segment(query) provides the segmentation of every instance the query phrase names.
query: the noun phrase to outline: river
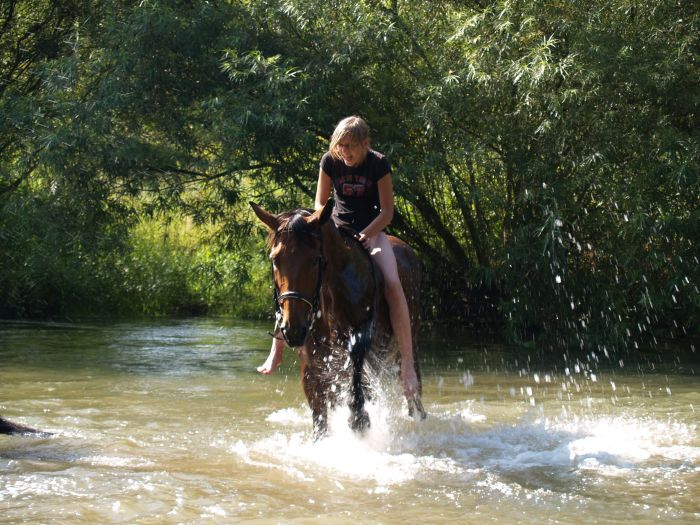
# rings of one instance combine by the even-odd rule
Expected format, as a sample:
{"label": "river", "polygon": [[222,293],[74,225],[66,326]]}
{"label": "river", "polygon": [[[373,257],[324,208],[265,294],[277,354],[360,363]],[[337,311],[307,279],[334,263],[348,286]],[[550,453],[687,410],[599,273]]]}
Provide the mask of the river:
{"label": "river", "polygon": [[0,436],[0,523],[387,523],[697,523],[700,519],[699,359],[694,347],[648,350],[637,355],[548,353],[511,348],[493,343],[473,343],[457,329],[440,326],[426,331],[421,344],[426,421],[414,421],[405,414],[397,388],[388,388],[367,406],[373,425],[363,438],[346,428],[347,409],[341,409],[331,417],[329,437],[317,443],[311,440],[311,418],[300,387],[297,356],[288,351],[278,373],[267,378],[254,372],[268,354],[268,325],[218,318],[102,324],[0,322],[0,414],[13,421],[52,432],[51,437]]}

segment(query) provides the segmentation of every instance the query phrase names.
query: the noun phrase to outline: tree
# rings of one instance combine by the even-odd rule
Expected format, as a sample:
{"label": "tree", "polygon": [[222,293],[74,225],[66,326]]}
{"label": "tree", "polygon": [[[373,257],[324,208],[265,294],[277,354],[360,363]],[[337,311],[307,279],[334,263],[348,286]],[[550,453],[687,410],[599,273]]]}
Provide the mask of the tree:
{"label": "tree", "polygon": [[[697,263],[698,213],[698,8],[694,2],[628,2],[506,1],[251,0],[212,4],[205,2],[104,2],[94,10],[80,2],[64,3],[62,12],[46,2],[34,17],[53,20],[24,46],[6,46],[0,107],[10,132],[3,140],[3,216],[8,220],[29,202],[38,203],[37,225],[60,209],[56,239],[81,239],[63,257],[74,261],[91,246],[93,255],[115,250],[132,220],[142,214],[184,212],[199,221],[220,220],[228,243],[247,239],[252,227],[243,203],[252,197],[274,211],[311,203],[320,159],[336,121],[349,114],[362,114],[373,128],[373,143],[392,159],[397,199],[393,229],[418,250],[426,266],[428,315],[457,317],[503,325],[513,339],[547,338],[553,344],[594,346],[611,342],[631,346],[659,335],[681,335],[692,327],[700,306]],[[13,15],[29,8],[29,2],[3,3],[8,44],[22,39],[29,21]],[[23,67],[10,67],[25,49],[36,49]],[[21,275],[21,260],[13,268]]]}

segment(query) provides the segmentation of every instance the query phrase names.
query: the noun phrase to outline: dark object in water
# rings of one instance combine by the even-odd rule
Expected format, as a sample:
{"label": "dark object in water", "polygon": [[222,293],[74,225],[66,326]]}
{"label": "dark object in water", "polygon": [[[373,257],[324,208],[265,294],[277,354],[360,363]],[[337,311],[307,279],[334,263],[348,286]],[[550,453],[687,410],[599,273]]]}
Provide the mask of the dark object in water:
{"label": "dark object in water", "polygon": [[47,436],[51,435],[50,433],[35,429],[26,426],[13,423],[0,416],[0,434],[12,435],[13,434],[30,434],[34,435]]}

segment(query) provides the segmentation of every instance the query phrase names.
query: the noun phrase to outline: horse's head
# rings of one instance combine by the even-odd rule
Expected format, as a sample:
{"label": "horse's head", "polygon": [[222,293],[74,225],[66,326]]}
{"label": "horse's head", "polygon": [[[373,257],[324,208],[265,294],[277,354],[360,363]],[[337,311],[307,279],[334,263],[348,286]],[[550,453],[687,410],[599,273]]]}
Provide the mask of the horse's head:
{"label": "horse's head", "polygon": [[333,207],[330,203],[313,213],[306,210],[297,210],[276,215],[268,212],[251,201],[252,207],[257,216],[270,230],[269,243],[275,291],[277,322],[284,338],[291,347],[302,346],[310,332],[315,318],[319,312],[320,290],[325,262],[323,251],[321,229],[330,216]]}

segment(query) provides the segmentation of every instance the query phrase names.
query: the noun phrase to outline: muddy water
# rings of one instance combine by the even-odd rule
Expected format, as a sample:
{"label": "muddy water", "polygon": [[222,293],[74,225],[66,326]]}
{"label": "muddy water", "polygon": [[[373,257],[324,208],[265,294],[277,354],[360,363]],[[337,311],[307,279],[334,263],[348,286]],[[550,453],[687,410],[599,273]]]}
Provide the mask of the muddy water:
{"label": "muddy water", "polygon": [[427,333],[422,347],[427,421],[416,422],[404,414],[398,392],[390,387],[369,405],[372,429],[361,439],[346,427],[347,411],[341,410],[331,419],[331,435],[319,443],[312,443],[310,417],[300,390],[296,357],[289,351],[278,375],[262,378],[253,371],[265,358],[268,342],[266,325],[212,319],[102,325],[0,323],[0,413],[9,419],[53,432],[51,437],[0,436],[0,523],[349,523],[573,523],[656,522],[697,523],[700,518],[699,362],[691,348],[646,352],[642,357],[601,355],[543,355],[492,344],[461,343],[452,330],[436,329]]}

